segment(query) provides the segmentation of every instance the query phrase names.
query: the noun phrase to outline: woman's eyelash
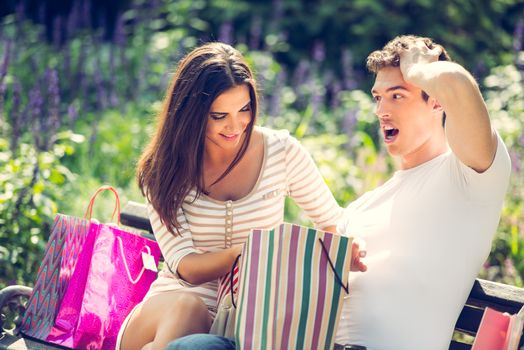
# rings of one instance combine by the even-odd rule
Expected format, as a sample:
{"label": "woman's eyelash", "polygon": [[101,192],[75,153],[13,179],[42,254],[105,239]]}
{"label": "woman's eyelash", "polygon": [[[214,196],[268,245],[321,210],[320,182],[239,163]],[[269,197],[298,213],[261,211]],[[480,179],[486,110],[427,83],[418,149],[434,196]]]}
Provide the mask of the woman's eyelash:
{"label": "woman's eyelash", "polygon": [[210,114],[210,117],[214,120],[220,120],[225,118],[225,115],[223,114]]}

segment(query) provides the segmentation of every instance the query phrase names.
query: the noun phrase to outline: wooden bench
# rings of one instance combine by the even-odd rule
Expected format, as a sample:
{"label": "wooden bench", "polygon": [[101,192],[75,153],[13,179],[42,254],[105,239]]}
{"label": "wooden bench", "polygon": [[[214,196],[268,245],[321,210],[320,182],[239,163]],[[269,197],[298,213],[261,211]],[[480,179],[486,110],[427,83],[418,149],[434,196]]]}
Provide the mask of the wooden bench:
{"label": "wooden bench", "polygon": [[[477,279],[474,284],[467,301],[455,325],[456,340],[451,341],[449,350],[464,350],[472,348],[470,344],[478,329],[485,307],[490,307],[500,311],[516,314],[524,304],[524,289],[508,285],[485,280]],[[18,329],[4,329],[5,318],[13,320],[15,324],[19,325],[24,309],[24,302],[30,296],[31,288],[21,286],[11,286],[0,291],[0,324],[2,332],[0,336],[0,349],[19,350],[31,349],[46,350],[59,348],[53,346],[40,343],[16,336]],[[129,201],[121,212],[121,224],[152,233],[145,205]],[[15,316],[5,316],[6,311],[14,312]],[[522,336],[519,347],[524,346],[524,338]],[[344,349],[337,344],[335,349]],[[431,325],[420,325],[427,327]]]}

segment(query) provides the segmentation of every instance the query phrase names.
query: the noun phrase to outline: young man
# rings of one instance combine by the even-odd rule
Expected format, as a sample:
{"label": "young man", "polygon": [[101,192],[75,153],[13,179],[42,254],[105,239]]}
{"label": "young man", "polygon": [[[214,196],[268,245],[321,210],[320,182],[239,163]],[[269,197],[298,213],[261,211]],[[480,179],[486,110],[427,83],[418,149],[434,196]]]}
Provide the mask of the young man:
{"label": "young man", "polygon": [[445,49],[428,38],[401,36],[392,40],[381,50],[370,53],[366,67],[377,76],[372,92],[385,145],[389,153],[400,161],[400,169],[386,183],[350,204],[338,228],[341,233],[361,236],[366,243],[368,271],[364,274],[354,273],[350,275],[350,294],[345,303],[335,342],[363,345],[370,349],[448,349],[454,326],[480,268],[490,251],[491,242],[497,227],[510,172],[510,161],[506,148],[491,125],[487,109],[475,80],[463,67],[450,61]]}

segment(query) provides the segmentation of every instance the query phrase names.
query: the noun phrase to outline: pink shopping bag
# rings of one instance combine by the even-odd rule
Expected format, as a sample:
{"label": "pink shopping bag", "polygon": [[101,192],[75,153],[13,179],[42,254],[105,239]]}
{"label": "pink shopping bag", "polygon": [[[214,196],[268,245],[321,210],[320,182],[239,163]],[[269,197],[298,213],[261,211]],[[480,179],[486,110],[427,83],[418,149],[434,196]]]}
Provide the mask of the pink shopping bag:
{"label": "pink shopping bag", "polygon": [[471,350],[516,350],[522,333],[524,318],[524,306],[517,315],[512,315],[498,311],[488,307],[486,307]]}
{"label": "pink shopping bag", "polygon": [[[156,276],[156,269],[161,253],[157,243],[138,234],[129,232],[112,225],[91,223],[89,231],[82,251],[78,256],[77,265],[60,305],[53,327],[46,338],[49,342],[71,348],[82,349],[114,349],[118,332],[123,321],[132,308],[142,300]],[[117,200],[117,209],[119,215],[119,202],[117,193],[111,188],[102,188],[111,190],[115,193]],[[92,211],[92,203],[98,191],[93,197],[88,211]]]}

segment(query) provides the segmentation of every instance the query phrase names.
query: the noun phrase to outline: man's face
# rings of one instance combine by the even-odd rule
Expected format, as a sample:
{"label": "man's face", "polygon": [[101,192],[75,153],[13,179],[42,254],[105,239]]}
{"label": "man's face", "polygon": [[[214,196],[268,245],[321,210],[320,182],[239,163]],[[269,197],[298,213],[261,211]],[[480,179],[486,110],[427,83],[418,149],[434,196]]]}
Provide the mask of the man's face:
{"label": "man's face", "polygon": [[399,67],[384,67],[377,73],[375,83],[372,89],[372,94],[376,104],[375,113],[379,119],[381,132],[388,151],[393,156],[401,157],[402,168],[408,168],[419,164],[427,160],[426,156],[436,140],[436,133],[442,133],[441,118],[441,111],[437,110],[435,106],[436,101],[430,97],[428,101],[423,100],[421,89],[406,82],[403,77]]}

